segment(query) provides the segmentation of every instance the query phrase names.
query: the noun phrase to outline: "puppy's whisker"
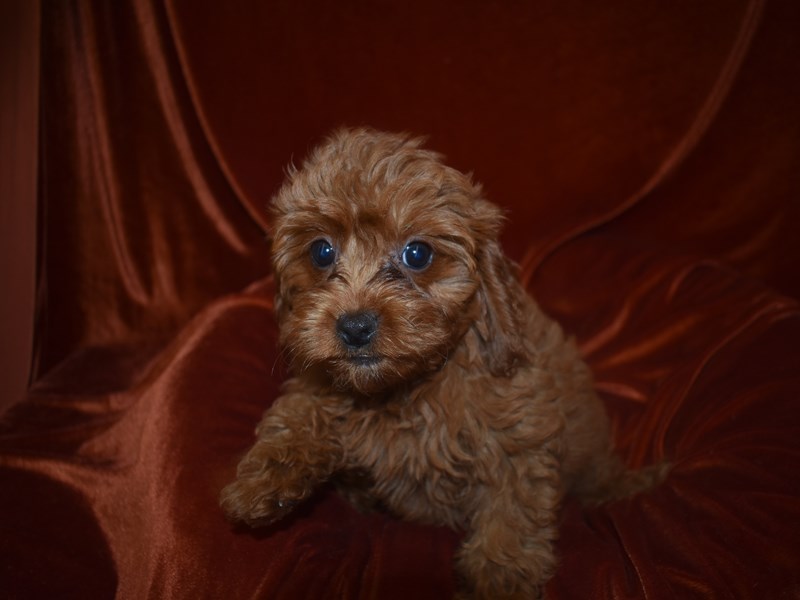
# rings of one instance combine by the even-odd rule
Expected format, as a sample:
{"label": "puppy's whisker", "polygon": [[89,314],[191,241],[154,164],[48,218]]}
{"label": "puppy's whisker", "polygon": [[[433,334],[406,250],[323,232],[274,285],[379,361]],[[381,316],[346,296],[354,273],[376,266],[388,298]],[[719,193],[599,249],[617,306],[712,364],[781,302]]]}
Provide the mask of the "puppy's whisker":
{"label": "puppy's whisker", "polygon": [[283,364],[288,366],[291,362],[289,355],[291,351],[285,346],[281,346],[272,365],[271,373],[274,377],[276,367],[279,362],[283,362]]}

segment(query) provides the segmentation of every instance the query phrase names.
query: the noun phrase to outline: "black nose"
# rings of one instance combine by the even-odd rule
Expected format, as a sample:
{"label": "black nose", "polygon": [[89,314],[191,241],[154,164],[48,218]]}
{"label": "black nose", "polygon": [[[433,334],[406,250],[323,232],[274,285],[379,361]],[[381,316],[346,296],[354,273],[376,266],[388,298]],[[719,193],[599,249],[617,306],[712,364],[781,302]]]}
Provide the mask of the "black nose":
{"label": "black nose", "polygon": [[337,321],[337,333],[341,340],[350,348],[358,348],[368,345],[375,334],[378,326],[377,316],[372,313],[368,312],[362,312],[342,315]]}

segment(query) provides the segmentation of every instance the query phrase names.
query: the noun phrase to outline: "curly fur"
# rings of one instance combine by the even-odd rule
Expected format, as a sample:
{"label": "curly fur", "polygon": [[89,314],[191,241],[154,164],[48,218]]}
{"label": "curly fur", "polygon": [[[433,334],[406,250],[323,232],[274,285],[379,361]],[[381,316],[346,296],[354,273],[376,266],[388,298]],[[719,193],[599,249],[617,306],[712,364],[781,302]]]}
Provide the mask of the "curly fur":
{"label": "curly fur", "polygon": [[[558,510],[564,492],[574,492],[587,502],[602,502],[646,489],[665,475],[663,465],[631,473],[612,452],[607,416],[592,387],[591,375],[574,345],[524,291],[496,241],[503,221],[500,210],[482,197],[481,189],[470,177],[443,164],[438,154],[422,148],[421,140],[363,129],[338,131],[312,153],[300,170],[292,169],[273,201],[273,261],[278,287],[276,305],[281,341],[295,374],[258,426],[256,443],[239,464],[236,480],[222,491],[222,506],[230,518],[257,525],[279,520],[321,483],[336,478],[362,484],[342,491],[361,508],[379,504],[402,518],[446,525],[466,532],[455,562],[465,598],[533,598],[554,571]],[[336,334],[339,317],[365,311],[378,316],[378,330],[366,346],[353,349]],[[423,241],[434,250],[429,267],[417,271],[404,266],[401,252],[411,241]],[[336,251],[336,261],[326,269],[313,264],[308,249],[320,238],[329,242]]]}

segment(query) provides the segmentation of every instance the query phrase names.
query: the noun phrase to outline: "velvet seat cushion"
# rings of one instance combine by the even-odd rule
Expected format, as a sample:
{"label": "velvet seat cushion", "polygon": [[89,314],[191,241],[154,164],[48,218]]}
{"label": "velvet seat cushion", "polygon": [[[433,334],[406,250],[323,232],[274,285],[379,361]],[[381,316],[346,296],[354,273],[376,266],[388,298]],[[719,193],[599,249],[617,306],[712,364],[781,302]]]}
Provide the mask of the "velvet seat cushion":
{"label": "velvet seat cushion", "polygon": [[[454,589],[451,560],[459,535],[444,529],[397,521],[383,514],[361,515],[326,487],[285,522],[257,532],[228,524],[217,506],[218,491],[232,476],[237,459],[251,443],[255,422],[277,394],[284,371],[277,349],[269,278],[208,305],[156,357],[143,362],[120,350],[99,375],[92,356],[78,356],[35,387],[29,400],[7,416],[0,442],[1,586],[10,597],[231,598],[446,598]],[[650,251],[621,237],[587,236],[562,247],[536,269],[522,274],[544,308],[576,335],[611,415],[620,452],[633,467],[666,457],[675,465],[667,481],[651,493],[587,511],[567,500],[558,548],[561,564],[547,591],[554,598],[632,598],[789,597],[799,589],[800,489],[795,468],[800,458],[800,371],[800,312],[796,303],[716,263]],[[94,393],[85,390],[94,372]]]}

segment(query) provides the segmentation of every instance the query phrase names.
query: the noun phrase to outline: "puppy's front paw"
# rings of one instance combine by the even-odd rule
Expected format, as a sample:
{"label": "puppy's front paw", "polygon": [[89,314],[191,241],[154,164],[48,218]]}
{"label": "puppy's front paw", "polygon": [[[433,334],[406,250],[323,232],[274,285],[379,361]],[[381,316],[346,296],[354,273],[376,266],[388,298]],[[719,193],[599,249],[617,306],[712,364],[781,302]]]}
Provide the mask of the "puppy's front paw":
{"label": "puppy's front paw", "polygon": [[230,520],[244,522],[252,527],[268,525],[279,520],[288,514],[302,498],[302,494],[282,493],[277,490],[263,477],[247,477],[238,479],[224,488],[221,493],[220,505]]}

